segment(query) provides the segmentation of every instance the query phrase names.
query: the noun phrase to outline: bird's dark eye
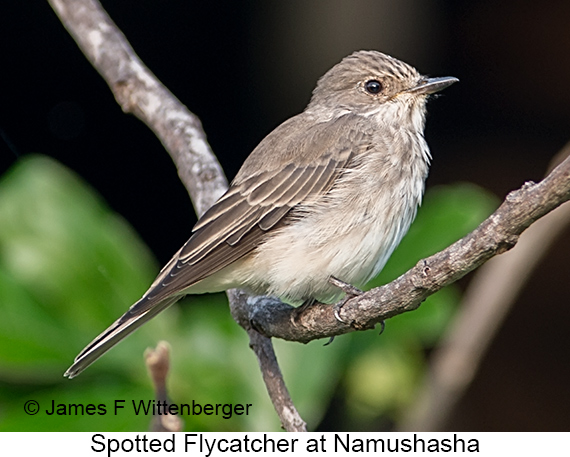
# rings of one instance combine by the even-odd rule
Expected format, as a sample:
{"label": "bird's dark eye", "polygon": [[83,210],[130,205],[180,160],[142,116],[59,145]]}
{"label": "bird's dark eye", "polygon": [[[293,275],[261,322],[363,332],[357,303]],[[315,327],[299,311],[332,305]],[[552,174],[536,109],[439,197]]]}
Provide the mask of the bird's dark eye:
{"label": "bird's dark eye", "polygon": [[365,90],[371,94],[377,94],[381,92],[383,88],[382,84],[377,80],[369,80],[364,84]]}

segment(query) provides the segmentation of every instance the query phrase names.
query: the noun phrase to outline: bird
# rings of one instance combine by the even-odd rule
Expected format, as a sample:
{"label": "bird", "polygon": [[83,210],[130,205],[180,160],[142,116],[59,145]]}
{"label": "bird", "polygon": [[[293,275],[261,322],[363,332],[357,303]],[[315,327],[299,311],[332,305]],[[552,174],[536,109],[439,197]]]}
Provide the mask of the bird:
{"label": "bird", "polygon": [[331,278],[348,285],[361,286],[378,274],[412,223],[422,199],[431,156],[424,134],[427,97],[459,81],[453,77],[432,78],[423,75],[410,65],[379,51],[357,51],[341,60],[319,79],[305,110],[285,121],[265,137],[247,158],[227,190],[197,222],[189,239],[160,272],[145,294],[108,328],[82,350],[64,376],[74,378],[126,336],[187,294],[199,294],[241,288],[260,295],[272,295],[294,305],[314,302],[333,303],[345,293]]}

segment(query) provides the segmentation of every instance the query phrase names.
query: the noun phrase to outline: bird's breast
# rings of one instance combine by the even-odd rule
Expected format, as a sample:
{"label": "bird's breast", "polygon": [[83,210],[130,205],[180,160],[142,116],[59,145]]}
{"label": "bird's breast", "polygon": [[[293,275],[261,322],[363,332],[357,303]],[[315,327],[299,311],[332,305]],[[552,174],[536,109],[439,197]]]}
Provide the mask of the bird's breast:
{"label": "bird's breast", "polygon": [[276,295],[292,302],[300,302],[312,298],[322,302],[335,302],[342,294],[337,288],[329,284],[328,279],[331,275],[354,285],[361,286],[380,271],[410,226],[422,197],[428,165],[424,150],[410,151],[404,159],[396,157],[390,150],[370,151],[368,156],[359,158],[357,163],[343,172],[328,193],[313,201],[308,201],[294,208],[288,218],[288,223],[274,230],[247,261],[251,266],[244,281],[255,291]]}

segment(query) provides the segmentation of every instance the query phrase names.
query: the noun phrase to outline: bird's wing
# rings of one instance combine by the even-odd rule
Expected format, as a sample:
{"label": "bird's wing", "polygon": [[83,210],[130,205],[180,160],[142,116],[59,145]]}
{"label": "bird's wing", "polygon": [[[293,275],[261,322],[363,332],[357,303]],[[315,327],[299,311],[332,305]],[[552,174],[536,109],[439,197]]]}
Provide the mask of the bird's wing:
{"label": "bird's wing", "polygon": [[148,295],[159,300],[173,294],[180,293],[190,286],[229,265],[245,255],[256,247],[264,237],[265,233],[273,227],[296,205],[313,195],[319,195],[327,191],[338,173],[349,159],[350,151],[344,153],[326,157],[319,163],[299,167],[291,164],[273,173],[262,173],[245,181],[238,186],[234,186],[209,210],[205,213],[196,226],[193,235],[162,272],[149,290]]}
{"label": "bird's wing", "polygon": [[[313,156],[312,160],[291,160],[283,166],[261,172],[231,185],[229,189],[202,217],[195,226],[191,237],[162,270],[147,292],[118,320],[89,344],[77,357],[65,375],[71,378],[77,375],[118,342],[160,312],[178,300],[190,286],[231,264],[251,251],[262,241],[264,234],[278,223],[297,204],[327,192],[340,172],[344,169],[355,151],[353,142],[345,141],[346,147],[342,148],[330,142],[336,135],[328,135],[324,124],[300,149],[309,148]],[[272,151],[263,151],[264,142],[253,152],[270,154]],[[304,158],[302,149],[298,157]]]}

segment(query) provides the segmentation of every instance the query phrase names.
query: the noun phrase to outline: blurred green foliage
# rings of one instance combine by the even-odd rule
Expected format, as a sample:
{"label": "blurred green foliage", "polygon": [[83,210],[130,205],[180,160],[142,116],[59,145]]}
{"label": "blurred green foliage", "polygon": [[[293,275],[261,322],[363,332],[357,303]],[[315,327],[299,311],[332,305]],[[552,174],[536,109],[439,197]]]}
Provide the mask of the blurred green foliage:
{"label": "blurred green foliage", "polygon": [[[224,419],[219,416],[183,416],[188,431],[277,431],[281,427],[266,393],[245,332],[233,322],[223,294],[187,298],[134,333],[76,379],[68,380],[61,377],[79,351],[139,298],[159,270],[148,249],[124,220],[112,212],[84,182],[57,162],[43,156],[27,156],[0,179],[0,416],[1,431],[148,431],[151,417],[134,414],[130,402],[155,398],[143,361],[143,351],[163,338],[172,346],[169,394],[173,403],[251,403],[250,414]],[[456,287],[448,287],[428,299],[418,310],[390,320],[382,337],[371,331],[337,337],[333,345],[324,348],[322,340],[303,345],[275,340],[277,354],[293,399],[310,428],[316,427],[325,415],[333,397],[341,406],[334,423],[337,429],[368,430],[377,422],[393,422],[410,401],[426,364],[425,351],[434,345],[451,317],[460,295]],[[471,230],[498,205],[495,199],[480,189],[469,185],[455,185],[430,190],[411,230],[378,278],[370,283],[370,287],[385,283],[407,270],[421,258],[442,249]],[[105,405],[105,415],[47,415],[52,403]],[[26,400],[36,400],[40,406],[39,414],[29,416],[23,411]],[[114,400],[125,400],[125,408],[114,414]]]}

